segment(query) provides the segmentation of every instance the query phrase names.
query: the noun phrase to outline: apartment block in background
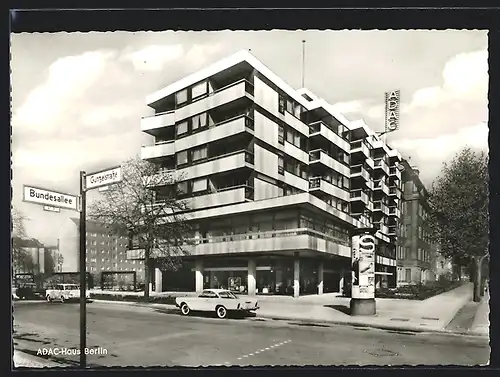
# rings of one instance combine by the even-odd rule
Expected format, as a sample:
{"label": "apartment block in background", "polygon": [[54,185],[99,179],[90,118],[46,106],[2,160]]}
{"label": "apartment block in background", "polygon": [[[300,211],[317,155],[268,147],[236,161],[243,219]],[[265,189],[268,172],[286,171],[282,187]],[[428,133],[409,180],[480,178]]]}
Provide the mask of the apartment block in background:
{"label": "apartment block in background", "polygon": [[[95,286],[99,286],[102,272],[108,272],[112,271],[121,272],[136,272],[137,283],[144,282],[144,266],[141,260],[127,260],[128,240],[128,234],[123,234],[119,235],[110,233],[109,229],[102,224],[97,222],[88,220],[86,224],[86,269],[93,277]],[[60,252],[63,258],[63,267],[61,272],[75,272],[79,271],[79,219],[75,218],[70,218],[63,228],[59,238],[59,244]]]}
{"label": "apartment block in background", "polygon": [[398,253],[397,257],[398,279],[398,285],[419,284],[431,281],[435,281],[436,248],[432,245],[429,235],[429,231],[426,222],[430,209],[428,203],[428,193],[419,177],[419,170],[415,166],[411,166],[407,160],[403,160],[404,170],[402,174],[402,178],[404,187],[402,213],[400,224],[400,234],[398,238]]}
{"label": "apartment block in background", "polygon": [[[365,125],[352,124],[334,110],[329,104],[306,89],[294,90],[247,51],[242,51],[186,77],[149,96],[146,102],[155,114],[141,119],[141,130],[152,137],[152,143],[141,148],[141,158],[157,165],[157,174],[174,171],[182,180],[178,185],[181,199],[188,199],[190,210],[186,215],[195,230],[189,236],[196,243],[187,247],[190,255],[183,257],[183,266],[180,270],[154,273],[158,290],[197,290],[223,287],[250,294],[321,294],[325,292],[339,292],[350,277],[351,252],[349,234],[355,227],[377,226],[377,284],[396,286],[396,226],[400,210],[400,172],[395,169],[402,157]],[[157,200],[161,200],[173,187],[155,187]],[[129,250],[129,259],[141,258],[141,250]]]}

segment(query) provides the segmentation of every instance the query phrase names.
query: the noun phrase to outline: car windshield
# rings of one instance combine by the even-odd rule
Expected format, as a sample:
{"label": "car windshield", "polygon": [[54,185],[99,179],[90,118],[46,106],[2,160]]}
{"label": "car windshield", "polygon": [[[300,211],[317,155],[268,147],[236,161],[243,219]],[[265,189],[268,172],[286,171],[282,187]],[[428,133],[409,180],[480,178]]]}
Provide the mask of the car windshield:
{"label": "car windshield", "polygon": [[65,290],[78,290],[79,288],[79,286],[75,285],[66,285],[65,288]]}
{"label": "car windshield", "polygon": [[235,299],[237,298],[232,292],[228,291],[221,291],[223,292],[219,292],[219,297],[222,298],[226,298]]}

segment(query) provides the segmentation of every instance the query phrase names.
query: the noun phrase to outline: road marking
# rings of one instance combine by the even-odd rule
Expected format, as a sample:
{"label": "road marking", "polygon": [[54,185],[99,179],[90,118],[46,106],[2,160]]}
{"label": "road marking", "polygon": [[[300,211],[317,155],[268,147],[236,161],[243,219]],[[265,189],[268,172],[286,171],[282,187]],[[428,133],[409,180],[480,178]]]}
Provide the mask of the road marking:
{"label": "road marking", "polygon": [[[291,342],[291,340],[287,340],[280,343],[276,343],[270,346],[257,351],[255,351],[252,353],[247,354],[237,358],[237,360],[242,360],[243,358],[247,358],[253,356],[259,355],[259,354],[269,350],[271,350]],[[228,364],[229,364],[229,362],[225,362]]]}

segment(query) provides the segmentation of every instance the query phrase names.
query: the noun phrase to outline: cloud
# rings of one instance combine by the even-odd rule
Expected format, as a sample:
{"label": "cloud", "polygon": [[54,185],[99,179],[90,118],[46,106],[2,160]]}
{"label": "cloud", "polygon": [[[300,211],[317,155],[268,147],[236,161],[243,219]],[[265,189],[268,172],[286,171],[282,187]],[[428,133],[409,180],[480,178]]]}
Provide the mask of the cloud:
{"label": "cloud", "polygon": [[422,107],[430,107],[435,108],[442,104],[450,101],[463,100],[471,100],[473,101],[486,99],[488,90],[488,52],[484,50],[467,53],[462,53],[457,55],[447,62],[442,72],[443,82],[442,86],[437,86],[422,88],[416,91],[413,95],[409,104],[400,110],[403,112],[410,112]]}
{"label": "cloud", "polygon": [[486,151],[488,150],[488,127],[486,123],[481,123],[474,126],[463,128],[457,132],[443,135],[432,138],[408,139],[398,139],[390,141],[391,145],[400,151],[404,158],[411,157],[411,162],[421,168],[421,175],[424,180],[431,181],[439,172],[443,162],[447,162],[451,160],[456,153],[466,146],[473,148],[471,149]]}
{"label": "cloud", "polygon": [[125,49],[121,54],[119,60],[132,63],[136,71],[143,72],[154,72],[161,71],[168,64],[172,62],[178,62],[179,57],[183,59],[183,64],[193,67],[198,67],[206,63],[207,59],[211,56],[221,51],[222,47],[220,44],[192,45],[187,51],[182,44],[172,44],[168,45],[149,45],[138,50],[134,50],[130,48]]}
{"label": "cloud", "polygon": [[88,90],[98,81],[103,78],[103,73],[108,62],[114,55],[112,51],[101,50],[88,52],[79,55],[60,58],[49,66],[46,81],[31,92],[23,104],[14,112],[12,122],[13,127],[23,127],[23,131],[32,130],[39,130],[43,126],[43,133],[52,130],[56,127],[60,118],[64,116],[67,108],[76,105],[86,95]]}
{"label": "cloud", "polygon": [[337,103],[333,105],[332,106],[334,110],[343,114],[359,113],[366,106],[365,101],[361,100],[353,100],[355,101],[341,102]]}
{"label": "cloud", "polygon": [[151,45],[138,50],[125,49],[120,56],[120,60],[131,62],[135,69],[142,72],[153,71],[161,71],[166,64],[182,56],[184,52],[183,46],[179,44],[174,45]]}

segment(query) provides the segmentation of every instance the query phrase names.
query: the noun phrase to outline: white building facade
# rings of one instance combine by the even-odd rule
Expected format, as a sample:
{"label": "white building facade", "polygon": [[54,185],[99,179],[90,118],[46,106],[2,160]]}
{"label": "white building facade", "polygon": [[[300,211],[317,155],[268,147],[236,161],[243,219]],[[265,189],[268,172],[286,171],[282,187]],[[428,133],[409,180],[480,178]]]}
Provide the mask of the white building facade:
{"label": "white building facade", "polygon": [[[350,233],[354,228],[372,226],[377,228],[377,283],[389,286],[396,285],[396,228],[401,209],[401,174],[396,167],[402,157],[364,124],[349,122],[326,102],[304,89],[295,91],[247,51],[241,51],[166,87],[147,98],[147,105],[154,110],[154,115],[141,119],[141,130],[154,138],[154,142],[142,148],[141,157],[158,165],[158,173],[176,171],[182,179],[177,188],[183,193],[179,198],[190,200],[190,210],[186,215],[195,230],[190,236],[194,241],[180,271],[155,273],[157,290],[201,290],[205,288],[227,288],[244,293],[299,295],[341,291],[343,284],[350,279]],[[157,199],[161,201],[162,192],[168,187],[156,187]],[[130,250],[129,259],[141,254],[136,250]]]}

